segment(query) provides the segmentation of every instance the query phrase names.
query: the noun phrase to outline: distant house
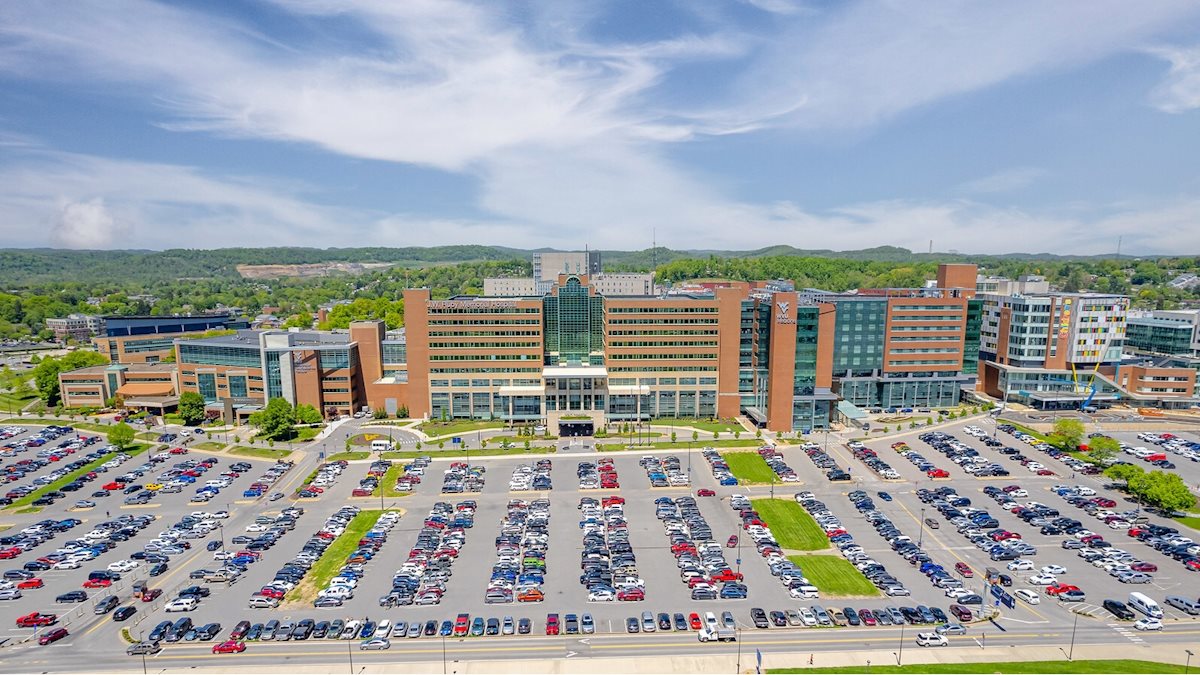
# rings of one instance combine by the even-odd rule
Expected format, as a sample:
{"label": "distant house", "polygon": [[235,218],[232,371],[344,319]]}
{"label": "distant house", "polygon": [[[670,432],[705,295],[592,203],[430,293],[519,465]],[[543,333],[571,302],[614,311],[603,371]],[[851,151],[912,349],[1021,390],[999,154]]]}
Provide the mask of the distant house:
{"label": "distant house", "polygon": [[1191,273],[1187,273],[1178,276],[1168,282],[1169,287],[1181,290],[1190,289],[1200,285],[1200,276]]}

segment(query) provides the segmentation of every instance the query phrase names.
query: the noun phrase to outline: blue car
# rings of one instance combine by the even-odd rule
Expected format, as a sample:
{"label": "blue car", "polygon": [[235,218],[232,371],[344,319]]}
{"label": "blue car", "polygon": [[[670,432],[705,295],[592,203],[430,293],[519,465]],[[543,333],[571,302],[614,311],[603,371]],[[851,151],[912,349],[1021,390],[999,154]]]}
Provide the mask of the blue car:
{"label": "blue car", "polygon": [[438,633],[441,636],[451,636],[453,631],[453,622],[449,620],[443,620],[440,626]]}
{"label": "blue car", "polygon": [[723,479],[720,481],[720,485],[725,486],[735,486],[739,484],[736,478],[731,476]]}
{"label": "blue car", "polygon": [[882,491],[878,492],[879,498],[887,502],[891,502],[893,498],[889,493]]}

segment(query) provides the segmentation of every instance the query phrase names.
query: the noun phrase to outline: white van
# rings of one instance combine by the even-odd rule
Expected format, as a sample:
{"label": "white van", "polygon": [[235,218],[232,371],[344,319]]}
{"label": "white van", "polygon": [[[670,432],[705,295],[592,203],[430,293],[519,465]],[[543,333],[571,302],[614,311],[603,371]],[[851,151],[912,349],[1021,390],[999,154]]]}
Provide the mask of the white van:
{"label": "white van", "polygon": [[1151,618],[1160,619],[1164,616],[1160,606],[1153,600],[1144,594],[1139,592],[1134,592],[1129,594],[1128,603],[1130,607],[1139,611]]}
{"label": "white van", "polygon": [[371,443],[371,448],[372,452],[387,452],[392,450],[392,444],[389,440],[381,439],[379,440],[373,440]]}

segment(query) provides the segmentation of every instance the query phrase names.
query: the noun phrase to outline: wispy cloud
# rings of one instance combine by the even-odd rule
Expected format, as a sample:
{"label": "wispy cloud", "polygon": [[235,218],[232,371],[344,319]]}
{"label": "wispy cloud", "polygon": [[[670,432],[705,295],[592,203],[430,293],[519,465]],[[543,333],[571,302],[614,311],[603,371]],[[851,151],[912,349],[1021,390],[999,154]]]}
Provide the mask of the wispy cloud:
{"label": "wispy cloud", "polygon": [[1171,47],[1157,48],[1151,52],[1169,62],[1171,67],[1165,78],[1151,93],[1151,103],[1160,110],[1170,113],[1181,113],[1200,108],[1200,47],[1183,48]]}
{"label": "wispy cloud", "polygon": [[1018,168],[1005,169],[983,177],[966,182],[961,187],[962,191],[969,194],[986,194],[1008,192],[1018,190],[1028,186],[1046,175],[1046,169],[1034,167],[1016,167]]}
{"label": "wispy cloud", "polygon": [[[176,245],[339,243],[348,232],[381,243],[441,243],[454,240],[527,245],[645,245],[652,227],[673,246],[744,247],[784,241],[804,246],[855,247],[885,243],[924,248],[929,233],[962,250],[1107,246],[1097,235],[1122,223],[1166,228],[1197,212],[1191,200],[1119,214],[1103,207],[1084,215],[1031,213],[969,201],[934,203],[916,199],[864,203],[819,213],[798,203],[746,203],[669,159],[668,147],[703,136],[785,127],[818,136],[832,130],[870,129],[920,107],[1021,77],[1035,77],[1141,47],[1153,35],[1200,11],[1190,0],[1136,4],[1122,0],[906,3],[867,0],[842,4],[814,15],[799,1],[745,0],[771,13],[771,39],[756,38],[724,24],[704,32],[628,42],[594,39],[588,25],[604,16],[594,3],[564,2],[539,11],[531,24],[513,21],[514,5],[446,0],[279,0],[271,7],[313,24],[353,25],[356,39],[323,32],[319,41],[264,33],[241,20],[144,0],[73,3],[69,13],[53,2],[0,3],[0,73],[66,85],[98,78],[116,94],[156,102],[158,123],[171,130],[306,144],[339,155],[430,167],[478,181],[479,204],[491,219],[445,220],[327,205],[314,191],[213,174],[200,168],[51,153],[0,167],[0,203],[14,223],[37,223],[93,245]],[[698,64],[721,61],[723,76],[704,81],[702,105],[662,95],[680,71],[694,79]],[[961,185],[965,195],[985,195],[1020,189],[1041,175],[1023,167]],[[1185,95],[1194,90],[1194,52],[1170,58]],[[42,231],[11,231],[12,242],[42,243]],[[1141,241],[1178,251],[1148,228]]]}

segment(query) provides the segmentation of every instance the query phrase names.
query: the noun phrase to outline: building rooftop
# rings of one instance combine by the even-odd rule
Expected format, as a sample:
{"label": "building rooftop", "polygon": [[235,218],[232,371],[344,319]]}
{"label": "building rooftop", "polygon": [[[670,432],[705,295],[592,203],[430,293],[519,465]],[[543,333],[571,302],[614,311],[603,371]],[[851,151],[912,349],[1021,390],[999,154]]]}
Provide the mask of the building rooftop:
{"label": "building rooftop", "polygon": [[103,374],[111,370],[122,370],[129,374],[152,373],[164,373],[171,374],[175,373],[176,363],[133,363],[131,364],[105,364],[68,371],[63,374]]}

